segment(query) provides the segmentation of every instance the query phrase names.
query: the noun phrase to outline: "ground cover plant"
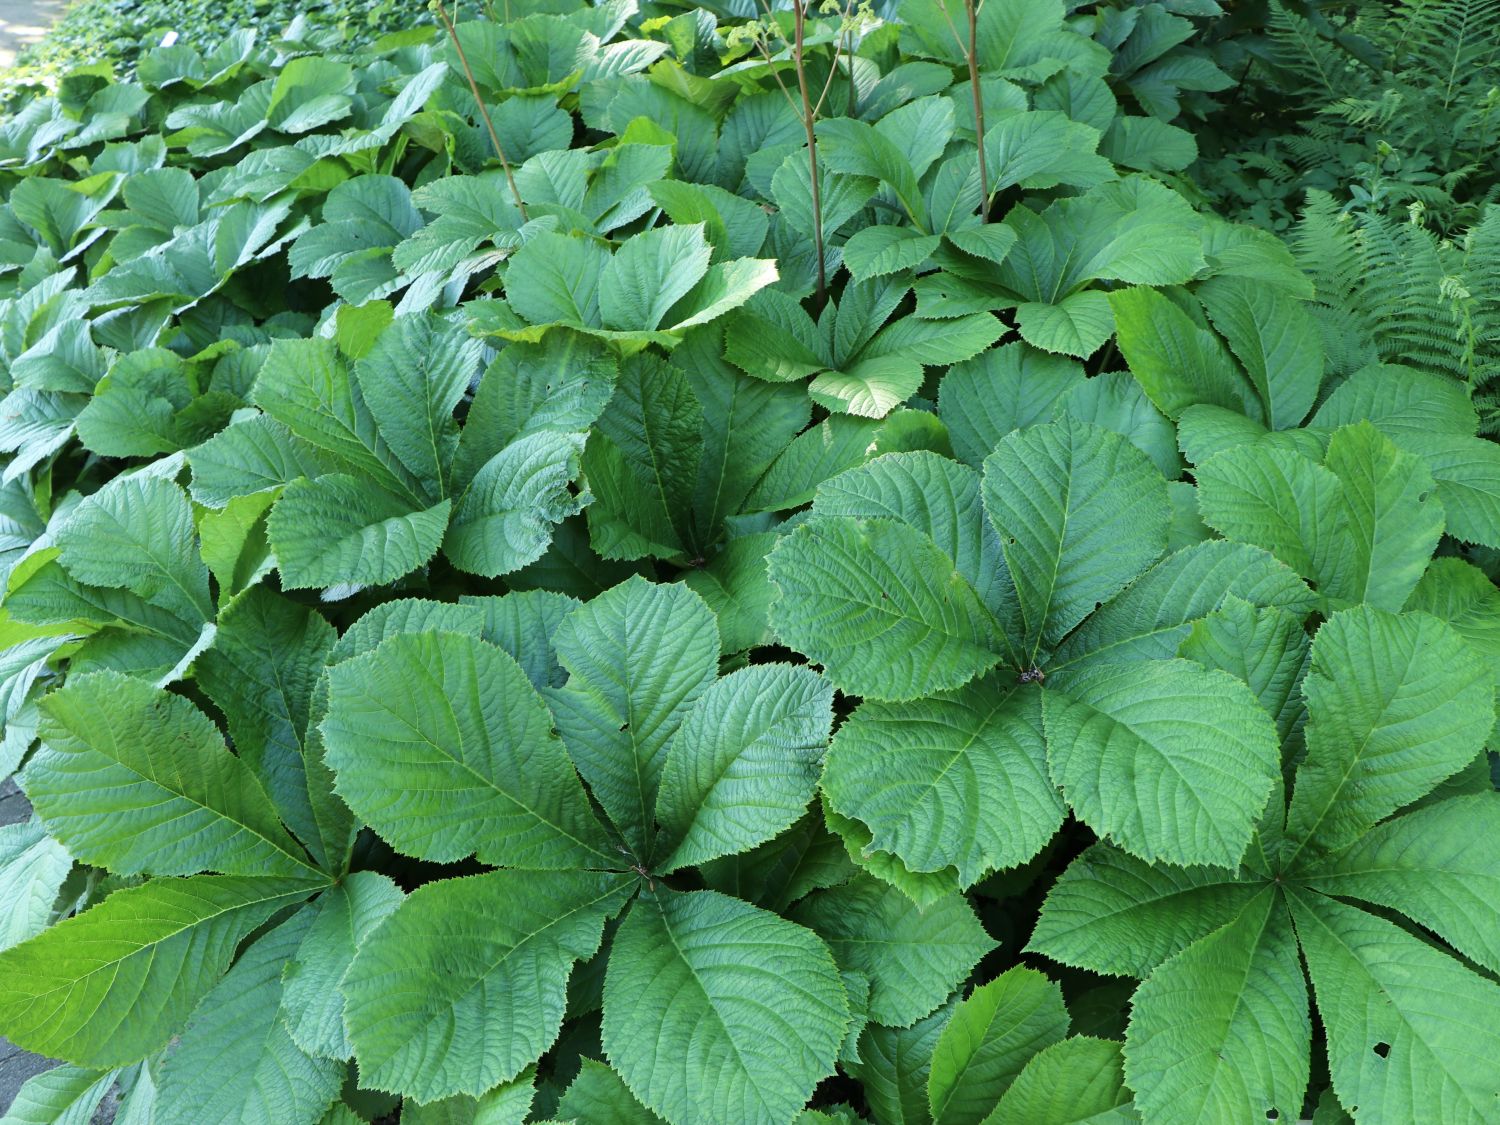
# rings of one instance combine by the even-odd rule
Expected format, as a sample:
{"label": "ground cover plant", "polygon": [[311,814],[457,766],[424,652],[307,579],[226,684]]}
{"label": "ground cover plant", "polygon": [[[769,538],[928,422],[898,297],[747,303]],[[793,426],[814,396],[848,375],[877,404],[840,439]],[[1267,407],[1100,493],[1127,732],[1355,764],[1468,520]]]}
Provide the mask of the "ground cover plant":
{"label": "ground cover plant", "polygon": [[35,817],[0,832],[0,1034],[64,1064],[29,1082],[7,1122],[85,1121],[112,1089],[127,1122],[1046,1125],[1074,1122],[1494,1122],[1500,1115],[1500,804],[1491,767],[1500,665],[1500,456],[1485,395],[1494,371],[1492,211],[1464,246],[1313,194],[1291,240],[1201,207],[1194,131],[1234,87],[1210,3],[920,0],[811,9],[515,1],[481,10],[443,8],[372,44],[235,36],[144,51],[128,81],[85,67],[0,122],[1,771],[18,777]]}

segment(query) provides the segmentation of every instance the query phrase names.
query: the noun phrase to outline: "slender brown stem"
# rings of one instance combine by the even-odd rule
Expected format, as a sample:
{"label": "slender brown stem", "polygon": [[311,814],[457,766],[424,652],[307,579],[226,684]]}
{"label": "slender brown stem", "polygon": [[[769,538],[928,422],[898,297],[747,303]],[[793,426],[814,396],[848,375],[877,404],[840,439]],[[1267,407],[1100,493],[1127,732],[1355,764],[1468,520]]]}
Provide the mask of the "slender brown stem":
{"label": "slender brown stem", "polygon": [[817,262],[817,283],[815,301],[816,309],[820,313],[826,303],[827,293],[823,224],[821,210],[821,192],[815,126],[816,111],[809,91],[804,52],[806,0],[793,0],[794,24],[794,61],[802,104],[804,126],[808,144],[814,245]]}
{"label": "slender brown stem", "polygon": [[852,118],[858,118],[858,92],[855,84],[854,65],[854,53],[853,32],[849,31],[846,38],[845,55],[847,70],[847,79],[849,83],[850,90],[847,108],[847,115]]}
{"label": "slender brown stem", "polygon": [[981,190],[980,214],[987,219],[989,206],[989,187],[985,151],[985,126],[982,89],[980,83],[977,54],[977,0],[965,0],[968,22],[969,38],[966,53],[975,116],[977,139],[978,171]]}
{"label": "slender brown stem", "polygon": [[434,0],[433,9],[439,16],[452,42],[474,97],[479,112],[501,164],[510,190],[523,222],[529,221],[527,211],[514,178],[513,172],[481,94],[468,60],[456,33],[456,29],[441,0]]}

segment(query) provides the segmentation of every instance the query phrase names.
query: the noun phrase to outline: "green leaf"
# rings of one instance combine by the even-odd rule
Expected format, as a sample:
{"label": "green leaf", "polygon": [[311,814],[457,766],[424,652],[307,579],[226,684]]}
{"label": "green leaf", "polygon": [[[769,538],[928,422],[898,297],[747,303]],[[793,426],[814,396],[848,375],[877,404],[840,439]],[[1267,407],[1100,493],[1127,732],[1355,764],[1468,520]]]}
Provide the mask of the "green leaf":
{"label": "green leaf", "polygon": [[1137,1119],[1130,1105],[1130,1092],[1124,1083],[1120,1043],[1077,1035],[1050,1046],[1032,1058],[982,1125],[1124,1125]]}
{"label": "green leaf", "polygon": [[304,881],[201,874],[187,879],[159,879],[118,891],[99,904],[0,954],[0,1023],[9,1039],[22,1048],[85,1066],[105,1068],[138,1061],[181,1031],[193,1009],[224,973],[240,941],[278,909],[308,896],[317,886]]}
{"label": "green leaf", "polygon": [[707,862],[701,868],[701,873],[711,888],[778,912],[814,890],[846,881],[854,871],[841,840],[825,828],[822,815],[814,809],[776,838],[750,851]]}
{"label": "green leaf", "polygon": [[1125,372],[1110,372],[1087,380],[1075,388],[1058,404],[1054,416],[1064,415],[1120,434],[1147,455],[1166,479],[1172,480],[1181,475],[1182,463],[1178,450],[1175,427],[1154,407],[1136,382]]}
{"label": "green leaf", "polygon": [[78,858],[123,874],[185,875],[210,870],[227,874],[305,876],[314,874],[295,842],[286,834],[266,794],[244,763],[229,751],[214,724],[187,699],[118,673],[102,672],[75,678],[43,701],[42,746],[29,762],[24,777],[27,792],[49,830]]}
{"label": "green leaf", "polygon": [[996,944],[984,931],[965,898],[951,893],[923,910],[897,890],[866,876],[808,897],[794,909],[792,917],[815,930],[827,941],[841,967],[867,974],[872,984],[869,1015],[874,1022],[894,1026],[909,1026],[936,1008]]}
{"label": "green leaf", "polygon": [[51,920],[59,892],[73,865],[73,860],[63,845],[47,834],[38,818],[34,817],[29,820],[0,827],[0,898],[10,906],[0,928],[0,950],[7,949],[43,931]]}
{"label": "green leaf", "polygon": [[16,1090],[13,1100],[3,1119],[7,1125],[86,1125],[94,1119],[95,1112],[117,1080],[117,1072],[74,1067],[64,1064],[35,1074]]}
{"label": "green leaf", "polygon": [[682,580],[684,585],[699,595],[715,614],[725,654],[737,653],[766,642],[769,637],[768,614],[775,592],[766,573],[766,557],[779,538],[774,532],[761,532],[732,538],[704,568],[687,571]]}
{"label": "green leaf", "polygon": [[1249,685],[1263,708],[1275,719],[1285,758],[1304,712],[1300,690],[1309,660],[1310,645],[1300,617],[1274,607],[1259,609],[1242,599],[1230,595],[1216,612],[1192,624],[1192,631],[1179,647],[1179,655],[1211,668],[1223,669]]}
{"label": "green leaf", "polygon": [[483,614],[481,638],[507,651],[520,665],[538,691],[563,685],[567,676],[557,659],[552,640],[562,621],[581,604],[576,599],[550,590],[514,591],[500,596],[465,595],[461,600],[463,605],[479,609]]}
{"label": "green leaf", "polygon": [[979,1125],[1035,1053],[1065,1038],[1070,1021],[1059,987],[1038,971],[1018,965],[973,992],[956,1007],[934,1050],[929,1081],[929,1099],[934,1125]]}
{"label": "green leaf", "polygon": [[223,603],[256,584],[274,569],[276,564],[265,532],[266,514],[279,495],[275,490],[232,497],[222,510],[205,509],[199,516],[200,555],[219,587],[219,600]]}
{"label": "green leaf", "polygon": [[635,881],[634,876],[591,872],[494,871],[487,874],[430,883],[417,889],[362,943],[344,979],[345,1019],[363,1085],[430,1101],[458,1094],[481,1095],[499,1083],[512,1080],[556,1040],[565,1005],[568,979],[574,962],[590,958],[600,944],[605,920],[620,910]]}
{"label": "green leaf", "polygon": [[1424,614],[1395,615],[1360,606],[1334,615],[1321,627],[1312,645],[1312,665],[1303,686],[1309,709],[1306,758],[1299,768],[1288,814],[1287,835],[1294,843],[1292,856],[1306,847],[1316,853],[1338,850],[1359,839],[1373,824],[1421,795],[1477,757],[1494,722],[1493,675],[1450,626]]}
{"label": "green leaf", "polygon": [[1240,862],[1281,766],[1275,727],[1247,686],[1229,675],[1182,659],[1092,666],[1049,676],[1044,695],[1044,717],[1051,773],[1080,819],[1128,851],[1147,860],[1234,867]]}
{"label": "green leaf", "polygon": [[1328,894],[1356,898],[1403,912],[1444,939],[1469,958],[1492,970],[1500,963],[1500,867],[1489,843],[1500,815],[1500,796],[1484,793],[1437,802],[1376,826],[1348,849],[1323,862],[1305,866],[1297,875],[1299,883]]}
{"label": "green leaf", "polygon": [[841,371],[825,371],[814,378],[808,387],[808,394],[814,402],[830,410],[873,418],[881,418],[913,395],[922,384],[923,372],[920,363],[895,356],[863,358]]}
{"label": "green leaf", "polygon": [[599,310],[603,325],[620,330],[653,330],[660,326],[669,309],[693,288],[708,270],[710,251],[702,222],[685,226],[669,226],[651,229],[626,240],[599,274]]}
{"label": "green leaf", "polygon": [[844,817],[832,808],[825,793],[822,802],[822,813],[828,828],[839,838],[848,860],[860,870],[901,893],[921,910],[961,891],[956,870],[951,865],[937,872],[913,872],[894,854],[874,849],[872,834],[860,821]]}
{"label": "green leaf", "polygon": [[348,116],[355,90],[355,78],[352,68],[347,64],[316,56],[306,56],[292,59],[282,69],[275,82],[267,109],[267,118],[272,127],[284,133],[302,133]]}
{"label": "green leaf", "polygon": [[611,260],[608,251],[598,242],[585,237],[543,232],[530,239],[511,257],[506,273],[506,296],[513,310],[532,324],[562,323],[586,327],[600,327],[599,289],[601,274]]}
{"label": "green leaf", "polygon": [[313,920],[305,909],[253,943],[201,1003],[166,1062],[159,1087],[155,1121],[165,1125],[187,1125],[200,1122],[316,1121],[339,1095],[345,1068],[335,1060],[309,1057],[296,1046],[283,1021],[282,972]]}
{"label": "green leaf", "polygon": [[681,552],[691,543],[690,512],[703,445],[704,415],[686,373],[651,356],[639,356],[623,365],[615,395],[599,421],[584,458],[584,471],[596,496],[588,511],[592,539],[598,552],[608,558],[635,559],[646,555],[671,556]]}
{"label": "green leaf", "polygon": [[1013,623],[1017,617],[1014,588],[994,529],[983,516],[979,473],[926,450],[881,455],[820,484],[813,510],[815,515],[896,519],[927,535],[955,562],[958,570],[1002,623]]}
{"label": "green leaf", "polygon": [[[1030,110],[1007,114],[989,127],[985,134],[984,144],[991,197],[1013,186],[1020,185],[1030,188],[1048,188],[1063,184],[1090,187],[1114,177],[1109,162],[1094,153],[1101,139],[1097,130],[1054,110]],[[994,66],[986,57],[984,66]]]}
{"label": "green leaf", "polygon": [[545,431],[524,435],[493,456],[478,471],[457,505],[443,542],[444,552],[454,565],[467,572],[487,577],[509,574],[541,557],[551,543],[557,523],[579,511],[582,503],[571,488],[581,471],[585,439],[583,434]]}
{"label": "green leaf", "polygon": [[849,1017],[844,988],[827,948],[810,932],[770,913],[712,891],[680,893],[664,890],[637,900],[616,936],[604,987],[602,1039],[606,1053],[636,1097],[675,1125],[705,1119],[729,1121],[786,1121],[802,1108],[818,1082],[832,1072]]}
{"label": "green leaf", "polygon": [[282,1021],[295,1044],[309,1056],[347,1060],[354,1052],[344,1023],[345,1001],[340,985],[357,951],[376,928],[399,907],[405,897],[390,878],[372,871],[351,872],[321,895],[310,909],[312,917],[297,947],[282,954],[281,977],[284,989]]}
{"label": "green leaf", "polygon": [[800,818],[814,792],[820,760],[833,722],[833,687],[809,669],[788,665],[766,664],[741,669],[708,686],[677,733],[662,771],[655,815],[662,828],[664,860],[655,869],[664,873],[749,849],[773,838]]}
{"label": "green leaf", "polygon": [[[480,1096],[459,1095],[424,1104],[405,1098],[401,1106],[402,1120],[408,1125],[523,1125],[530,1114],[537,1093],[534,1069],[527,1067],[516,1079],[499,1085]],[[319,1125],[344,1125],[343,1122],[326,1121]]]}
{"label": "green leaf", "polygon": [[1369,420],[1395,441],[1407,436],[1434,435],[1473,436],[1478,426],[1478,416],[1463,385],[1452,379],[1410,366],[1390,364],[1373,364],[1359,369],[1330,393],[1314,414],[1310,425],[1329,430]]}
{"label": "green leaf", "polygon": [[720,642],[713,614],[696,594],[681,585],[657,585],[635,576],[577,609],[559,625],[553,640],[560,663],[570,675],[565,686],[547,696],[568,751],[598,801],[641,862],[651,858],[654,813],[669,746],[692,708],[717,677]]}
{"label": "green leaf", "polygon": [[890,519],[829,518],[812,519],[780,542],[769,558],[769,573],[781,596],[772,606],[771,623],[784,642],[823,666],[834,684],[850,694],[900,701],[960,686],[997,663],[1000,638],[997,622],[945,553],[926,535]]}
{"label": "green leaf", "polygon": [[483,344],[469,335],[454,321],[441,321],[424,314],[398,316],[354,367],[354,376],[384,443],[434,499],[447,494],[448,474],[460,439],[454,412],[478,370]]}
{"label": "green leaf", "polygon": [[1092,845],[1067,868],[1049,890],[1027,948],[1065,964],[1104,974],[1145,978],[1159,964],[1201,938],[1233,921],[1257,892],[1256,884],[1241,882],[1227,869],[1149,863],[1107,845]]}
{"label": "green leaf", "polygon": [[1084,381],[1084,370],[1076,361],[1038,351],[1019,342],[1011,342],[950,368],[939,386],[939,415],[947,426],[957,457],[978,468],[1003,438],[1015,430],[1052,420],[1055,405]]}
{"label": "green leaf", "polygon": [[940,1035],[951,1015],[955,1002],[951,1001],[906,1029],[870,1024],[863,1029],[858,1039],[858,1061],[845,1064],[851,1075],[859,1080],[876,1121],[883,1125],[930,1125],[931,1119],[928,1101],[928,1082],[934,1054]]}
{"label": "green leaf", "polygon": [[331,340],[317,338],[301,340],[279,339],[273,342],[252,391],[253,402],[298,438],[335,459],[343,473],[353,472],[381,489],[415,503],[425,499],[419,482],[412,477],[383,439],[374,415]]}
{"label": "green leaf", "polygon": [[213,614],[205,568],[195,549],[192,515],[187,496],[177,485],[157,477],[120,477],[78,504],[70,519],[58,530],[57,545],[63,549],[62,562],[70,574],[81,582],[105,587],[124,587],[187,621],[210,620]]}
{"label": "green leaf", "polygon": [[1289,918],[1273,889],[1263,889],[1234,920],[1157,967],[1135,993],[1125,1047],[1125,1073],[1142,1114],[1165,1125],[1209,1121],[1290,1120],[1299,1114],[1308,1081],[1311,1028],[1306,989]]}
{"label": "green leaf", "polygon": [[1008,435],[985,463],[983,490],[986,510],[998,533],[1009,569],[1015,580],[1032,662],[1043,647],[1052,648],[1101,602],[1113,596],[1164,552],[1170,510],[1165,482],[1150,460],[1121,436],[1088,424],[1066,420]]}
{"label": "green leaf", "polygon": [[831,808],[869,828],[872,848],[894,854],[914,873],[956,868],[961,886],[970,886],[992,870],[1016,866],[1036,855],[1062,824],[1063,805],[1047,774],[1039,694],[1034,690],[1004,686],[989,677],[952,692],[902,704],[865,702],[841,726],[828,752],[822,785]]}
{"label": "green leaf", "polygon": [[864,228],[852,235],[844,245],[844,263],[853,278],[858,281],[919,267],[941,244],[941,235],[924,235],[910,227],[878,225]]}
{"label": "green leaf", "polygon": [[1110,292],[1108,299],[1114,315],[1119,349],[1142,388],[1161,412],[1175,421],[1186,408],[1198,404],[1217,405],[1262,422],[1264,416],[1261,404],[1225,346],[1213,333],[1197,325],[1171,298],[1152,288],[1136,287]]}
{"label": "green leaf", "polygon": [[274,550],[284,586],[291,589],[332,587],[344,584],[377,585],[391,583],[430,561],[442,543],[452,503],[448,499],[424,510],[413,510],[407,503],[350,475],[338,473],[311,479],[300,479],[288,486],[268,518],[267,533]]}
{"label": "green leaf", "polygon": [[1262,547],[1306,578],[1322,586],[1331,579],[1337,583],[1340,570],[1350,561],[1351,546],[1341,526],[1340,509],[1344,501],[1343,487],[1337,475],[1298,452],[1257,442],[1232,448],[1211,457],[1195,469],[1199,506],[1205,523],[1229,538]]}
{"label": "green leaf", "polygon": [[337,638],[334,630],[320,615],[262,588],[256,588],[233,603],[221,615],[213,646],[197,659],[195,670],[197,680],[224,715],[238,757],[256,773],[280,815],[323,867],[335,863],[348,828],[348,814],[304,763],[313,690]]}
{"label": "green leaf", "polygon": [[1491,1062],[1500,1052],[1500,987],[1472,972],[1391,923],[1317,895],[1296,891],[1291,897],[1292,910],[1328,1042],[1329,1068],[1340,1102],[1373,1120],[1409,1121],[1434,1111],[1444,1122],[1480,1124],[1493,1115],[1495,1092]]}
{"label": "green leaf", "polygon": [[1500,550],[1500,451],[1493,441],[1477,438],[1427,434],[1402,439],[1402,443],[1425,461],[1437,483],[1437,495],[1446,513],[1446,532],[1456,539]]}
{"label": "green leaf", "polygon": [[581,1060],[581,1070],[561,1098],[556,1111],[562,1120],[588,1121],[593,1125],[664,1125],[662,1119],[639,1103],[616,1072],[605,1064],[586,1057]]}
{"label": "green leaf", "polygon": [[1016,306],[1017,326],[1023,341],[1046,352],[1085,359],[1091,356],[1109,339],[1115,328],[1114,316],[1107,295],[1097,290],[1086,290],[1061,297],[1056,303],[1022,302]]}
{"label": "green leaf", "polygon": [[280,487],[302,477],[316,477],[333,470],[334,461],[319,449],[295,435],[285,426],[265,414],[243,421],[235,422],[204,443],[188,451],[187,458],[193,474],[190,490],[194,501],[213,508],[223,508],[235,498]]}
{"label": "green leaf", "polygon": [[869,457],[883,427],[878,421],[835,413],[801,434],[786,447],[746,496],[743,508],[745,512],[775,511],[793,508],[811,501],[818,485],[839,472],[862,463]]}
{"label": "green leaf", "polygon": [[1340,566],[1326,576],[1324,592],[1393,612],[1400,610],[1423,573],[1444,528],[1444,506],[1433,498],[1434,480],[1418,459],[1401,451],[1367,422],[1337,430],[1329,441],[1324,464],[1341,482],[1343,529],[1351,545],[1341,552]]}
{"label": "green leaf", "polygon": [[519,666],[500,649],[470,636],[441,631],[395,635],[373,651],[329,669],[329,709],[322,725],[327,761],[338,776],[338,790],[356,814],[398,849],[434,862],[450,862],[474,854],[484,863],[550,870],[612,865],[616,859],[552,725],[552,717]]}
{"label": "green leaf", "polygon": [[1272,430],[1281,430],[1298,426],[1313,407],[1323,375],[1323,348],[1316,323],[1303,305],[1281,289],[1233,276],[1213,277],[1196,291],[1207,313],[1248,374],[1264,408],[1265,420]]}
{"label": "green leaf", "polygon": [[1175,551],[1150,568],[1121,593],[1089,617],[1054,653],[1048,667],[1058,670],[1082,663],[1112,663],[1171,657],[1190,633],[1193,623],[1220,609],[1227,598],[1236,597],[1255,605],[1281,608],[1300,619],[1315,608],[1315,597],[1291,569],[1258,547],[1209,539]]}

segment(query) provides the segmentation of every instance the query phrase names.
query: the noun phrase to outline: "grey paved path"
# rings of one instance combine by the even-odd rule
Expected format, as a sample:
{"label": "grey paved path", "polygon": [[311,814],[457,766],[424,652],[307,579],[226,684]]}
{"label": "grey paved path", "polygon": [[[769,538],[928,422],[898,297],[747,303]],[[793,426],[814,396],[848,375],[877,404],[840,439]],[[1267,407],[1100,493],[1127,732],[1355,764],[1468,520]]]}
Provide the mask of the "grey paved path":
{"label": "grey paved path", "polygon": [[[7,1111],[19,1088],[29,1078],[55,1064],[51,1061],[23,1051],[0,1037],[0,1115]],[[0,784],[0,826],[29,819],[31,807],[10,778]],[[0,11],[7,6],[9,0],[0,0]]]}
{"label": "grey paved path", "polygon": [[21,49],[38,41],[59,17],[66,6],[67,0],[0,0],[0,71],[10,66]]}

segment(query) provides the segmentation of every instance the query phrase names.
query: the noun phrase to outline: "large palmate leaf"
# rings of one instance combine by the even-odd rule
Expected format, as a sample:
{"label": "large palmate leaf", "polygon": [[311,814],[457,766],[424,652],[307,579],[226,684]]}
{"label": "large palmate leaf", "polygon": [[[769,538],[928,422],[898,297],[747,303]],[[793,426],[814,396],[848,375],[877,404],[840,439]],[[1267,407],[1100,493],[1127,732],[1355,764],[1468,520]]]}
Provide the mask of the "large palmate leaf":
{"label": "large palmate leaf", "polygon": [[282,971],[314,919],[305,908],[253,944],[206,997],[169,1056],[161,1080],[156,1121],[178,1125],[207,1120],[247,1125],[268,1120],[302,1121],[316,1119],[336,1100],[341,1087],[344,1069],[336,1060],[307,1056],[293,1040],[282,1018]]}
{"label": "large palmate leaf", "polygon": [[375,872],[352,872],[321,895],[308,910],[311,920],[295,949],[285,955],[283,969],[284,994],[281,1019],[297,1046],[310,1056],[346,1060],[354,1053],[344,1019],[345,1001],[340,986],[360,945],[403,901],[402,891],[388,878]]}
{"label": "large palmate leaf", "polygon": [[0,926],[0,950],[6,949],[41,932],[52,919],[54,906],[61,888],[73,865],[73,860],[64,847],[48,834],[37,818],[0,827],[0,897],[11,906]]}
{"label": "large palmate leaf", "polygon": [[1114,595],[1164,551],[1169,513],[1166,483],[1147,457],[1120,436],[1091,425],[1069,420],[1017,432],[1005,438],[985,462],[984,505],[997,531],[1016,587],[1033,664],[1041,646],[1053,647],[1101,602]]}
{"label": "large palmate leaf", "polygon": [[927,535],[952,558],[959,572],[1002,623],[1007,626],[1016,620],[1015,593],[997,535],[983,515],[980,474],[935,453],[921,452],[885,454],[821,483],[815,496],[814,513],[820,515],[896,519]]}
{"label": "large palmate leaf", "polygon": [[328,763],[338,776],[338,791],[358,815],[403,851],[436,861],[455,860],[474,853],[486,862],[538,869],[612,866],[616,857],[588,802],[546,708],[520,667],[502,649],[471,636],[440,631],[394,635],[373,651],[330,668],[328,713],[322,725]]}
{"label": "large palmate leaf", "polygon": [[1491,673],[1448,625],[1424,614],[1394,615],[1363,606],[1334,615],[1319,631],[1312,646],[1312,665],[1303,688],[1308,702],[1307,755],[1298,772],[1288,812],[1287,831],[1294,854],[1306,848],[1317,854],[1340,849],[1358,839],[1370,826],[1465,766],[1478,754],[1494,722],[1494,693]]}
{"label": "large palmate leaf", "polygon": [[970,885],[992,870],[1021,864],[1040,850],[1061,825],[1064,809],[1047,771],[1039,692],[984,678],[954,692],[905,703],[864,703],[841,727],[829,750],[822,785],[830,809],[863,823],[871,832],[871,847],[898,856],[908,869],[918,872],[956,868],[961,885]]}
{"label": "large palmate leaf", "polygon": [[1220,276],[1205,283],[1198,292],[1209,316],[1243,366],[1260,399],[1266,421],[1271,429],[1285,429],[1299,425],[1313,406],[1323,374],[1322,346],[1314,318],[1283,290],[1234,276]]}
{"label": "large palmate leaf", "polygon": [[951,1000],[909,1027],[894,1027],[870,1023],[862,1030],[858,1038],[858,1059],[846,1063],[850,1073],[859,1079],[876,1120],[896,1122],[929,1122],[931,1114],[928,1095],[929,1078],[936,1046],[956,1004]]}
{"label": "large palmate leaf", "polygon": [[634,577],[574,611],[560,623],[552,639],[561,665],[569,674],[564,688],[548,694],[555,720],[573,760],[607,814],[640,859],[649,859],[658,791],[670,744],[695,704],[716,677],[719,654],[718,632],[712,612],[690,589],[675,585],[655,585]]}
{"label": "large palmate leaf", "polygon": [[184,879],[159,879],[118,891],[105,901],[0,954],[0,1017],[10,1040],[27,1049],[84,1066],[107,1067],[138,1061],[181,1031],[190,1013],[224,973],[240,941],[281,907],[307,897],[319,886],[308,881],[223,875],[199,875]]}
{"label": "large palmate leaf", "polygon": [[187,875],[207,870],[240,875],[314,875],[303,854],[281,825],[265,792],[245,764],[228,750],[214,724],[188,700],[131,677],[103,672],[75,679],[43,701],[42,747],[29,763],[24,776],[27,792],[50,831],[77,857],[122,874]]}
{"label": "large palmate leaf", "polygon": [[1149,860],[1234,867],[1241,860],[1280,767],[1275,727],[1246,684],[1223,672],[1180,659],[1097,666],[1050,676],[1043,706],[1050,771],[1079,817],[1124,849]]}
{"label": "large palmate leaf", "polygon": [[841,517],[813,519],[779,543],[769,559],[770,577],[781,593],[771,610],[772,625],[784,642],[822,663],[834,684],[851,693],[879,699],[909,699],[961,685],[999,661],[1000,632],[996,620],[946,554],[928,536],[894,520]]}
{"label": "large palmate leaf", "polygon": [[1393,924],[1315,893],[1297,892],[1290,897],[1297,930],[1327,1037],[1330,1072],[1340,1102],[1376,1122],[1410,1121],[1430,1111],[1444,1121],[1478,1124],[1493,1116],[1495,1093],[1491,1061],[1500,1047],[1500,988]]}
{"label": "large palmate leaf", "polygon": [[1228,869],[1152,864],[1108,845],[1093,845],[1074,861],[1050,889],[1028,947],[1061,962],[1103,973],[1145,978],[1157,964],[1237,918],[1256,893],[1255,885],[1241,882]]}
{"label": "large palmate leaf", "polygon": [[604,989],[603,1046],[610,1060],[639,1099],[675,1125],[704,1120],[785,1121],[801,1110],[816,1083],[831,1072],[849,1019],[848,1003],[832,955],[812,932],[755,907],[712,891],[681,893],[664,890],[639,898],[616,936]]}
{"label": "large palmate leaf", "polygon": [[936,1008],[994,943],[984,932],[967,901],[951,893],[923,909],[895,889],[866,875],[810,896],[794,912],[794,917],[813,928],[828,942],[843,969],[864,973],[872,983],[868,1014],[876,1023],[907,1027]]}
{"label": "large palmate leaf", "polygon": [[1120,1043],[1076,1035],[1048,1047],[1030,1060],[985,1121],[985,1125],[1119,1125],[1138,1119],[1131,1105],[1130,1091],[1124,1084]]}
{"label": "large palmate leaf", "polygon": [[1311,1030],[1306,991],[1289,917],[1274,891],[1264,888],[1234,920],[1157,967],[1135,994],[1125,1049],[1125,1072],[1142,1114],[1162,1123],[1292,1118],[1299,1111],[1308,1079],[1308,1054]]}
{"label": "large palmate leaf", "polygon": [[621,909],[634,876],[579,872],[498,871],[483,875],[428,884],[412,893],[361,945],[343,981],[348,1032],[365,1086],[404,1092],[423,1102],[458,1094],[480,1095],[517,1075],[555,1040],[561,1023],[571,965],[592,955],[599,945],[605,920]]}
{"label": "large palmate leaf", "polygon": [[819,762],[833,721],[833,687],[811,670],[784,665],[757,665],[731,674],[707,688],[678,732],[662,772],[655,816],[662,826],[664,859],[657,869],[665,872],[747,850],[776,836],[800,817],[813,794]]}
{"label": "large palmate leaf", "polygon": [[283,819],[322,865],[332,863],[341,845],[338,810],[314,766],[310,772],[305,760],[313,691],[336,639],[335,631],[320,615],[257,586],[223,610],[213,646],[198,659],[194,668],[198,680],[225,715],[238,756],[254,770]]}
{"label": "large palmate leaf", "polygon": [[1300,883],[1326,893],[1360,899],[1403,912],[1436,933],[1469,958],[1493,970],[1500,964],[1500,873],[1489,845],[1500,810],[1500,797],[1487,793],[1441,801],[1378,825],[1347,850],[1298,874]]}
{"label": "large palmate leaf", "polygon": [[1035,1053],[1065,1038],[1070,1021],[1058,987],[1037,971],[1017,966],[976,990],[955,1008],[934,1049],[928,1086],[933,1125],[979,1125]]}

